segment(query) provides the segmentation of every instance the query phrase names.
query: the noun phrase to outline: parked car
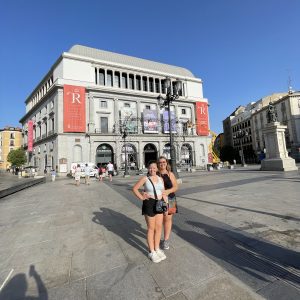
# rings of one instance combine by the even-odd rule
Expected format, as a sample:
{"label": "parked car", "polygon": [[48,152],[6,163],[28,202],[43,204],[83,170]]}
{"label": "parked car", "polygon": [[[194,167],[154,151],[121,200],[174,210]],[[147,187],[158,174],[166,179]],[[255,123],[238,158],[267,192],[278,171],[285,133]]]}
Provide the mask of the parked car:
{"label": "parked car", "polygon": [[[94,163],[73,163],[71,165],[71,170],[76,170],[77,166],[77,164],[79,164],[81,169],[81,177],[85,177],[85,171],[84,173],[85,165],[87,164],[90,168],[90,177],[98,177],[98,170],[97,166]],[[72,172],[73,177],[74,176],[74,172]]]}
{"label": "parked car", "polygon": [[98,172],[99,174],[98,168],[95,166],[91,168],[90,173],[90,177],[98,177]]}

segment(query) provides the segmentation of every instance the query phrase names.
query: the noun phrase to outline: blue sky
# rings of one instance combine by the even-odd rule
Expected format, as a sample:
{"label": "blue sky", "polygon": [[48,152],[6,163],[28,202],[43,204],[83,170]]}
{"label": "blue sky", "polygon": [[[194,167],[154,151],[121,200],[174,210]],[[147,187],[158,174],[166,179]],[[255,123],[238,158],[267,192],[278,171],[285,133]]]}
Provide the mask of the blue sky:
{"label": "blue sky", "polygon": [[133,1],[69,0],[12,0],[8,1],[0,0],[0,34],[1,38],[0,57],[0,128],[6,125],[17,126],[20,119],[25,113],[24,101],[61,54],[75,44],[80,44],[92,47],[188,68],[197,77],[203,80],[204,97],[209,98],[210,128],[218,133],[222,131],[222,120],[227,116],[239,105],[255,101],[271,93],[287,91],[289,75],[292,80],[292,85],[295,90],[300,90],[300,0],[189,0],[183,1],[173,0]]}

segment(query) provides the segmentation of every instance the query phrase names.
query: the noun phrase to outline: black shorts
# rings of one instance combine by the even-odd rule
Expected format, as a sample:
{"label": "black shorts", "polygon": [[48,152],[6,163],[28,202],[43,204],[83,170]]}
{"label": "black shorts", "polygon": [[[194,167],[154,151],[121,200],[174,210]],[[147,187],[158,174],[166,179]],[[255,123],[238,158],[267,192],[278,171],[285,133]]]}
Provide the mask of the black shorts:
{"label": "black shorts", "polygon": [[114,172],[112,171],[108,171],[108,175],[113,175]]}
{"label": "black shorts", "polygon": [[142,210],[142,215],[146,215],[152,217],[153,217],[157,214],[160,214],[156,212],[156,202],[158,201],[152,198],[150,198],[148,199],[143,201]]}

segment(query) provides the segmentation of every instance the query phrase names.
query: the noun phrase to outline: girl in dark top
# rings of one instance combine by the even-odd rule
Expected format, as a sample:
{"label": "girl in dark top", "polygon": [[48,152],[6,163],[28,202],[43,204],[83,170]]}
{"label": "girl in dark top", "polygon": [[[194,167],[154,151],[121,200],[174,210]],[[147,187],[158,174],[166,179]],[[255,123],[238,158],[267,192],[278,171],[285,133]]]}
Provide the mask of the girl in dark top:
{"label": "girl in dark top", "polygon": [[[176,178],[174,174],[170,171],[170,167],[168,163],[166,158],[164,156],[160,156],[158,160],[158,168],[160,175],[162,178],[164,182],[165,189],[164,194],[167,196],[173,197],[175,196],[175,192],[178,190],[178,186]],[[171,232],[172,226],[172,217],[173,215],[164,214],[163,220],[164,234],[164,239],[162,245],[162,249],[167,250],[169,249],[169,240]]]}

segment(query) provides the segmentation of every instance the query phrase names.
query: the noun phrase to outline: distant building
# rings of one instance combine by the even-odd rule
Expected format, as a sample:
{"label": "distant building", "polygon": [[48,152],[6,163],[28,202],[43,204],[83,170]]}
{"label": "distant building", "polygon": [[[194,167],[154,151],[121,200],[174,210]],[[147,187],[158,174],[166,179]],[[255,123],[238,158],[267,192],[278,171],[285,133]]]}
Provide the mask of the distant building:
{"label": "distant building", "polygon": [[244,106],[240,106],[234,110],[224,121],[223,119],[223,135],[224,133],[223,140],[223,146],[233,146],[232,126],[232,121],[235,117],[238,114],[243,111],[244,111],[245,107]]}
{"label": "distant building", "polygon": [[[272,100],[273,104],[275,105],[278,117],[278,121],[282,124],[287,126],[285,132],[286,146],[290,156],[298,162],[300,161],[300,92],[292,92],[283,94],[276,99]],[[253,147],[258,154],[265,150],[265,143],[264,138],[262,133],[262,129],[266,126],[267,122],[267,106],[265,105],[260,108],[253,113],[252,117]]]}
{"label": "distant building", "polygon": [[20,148],[22,145],[22,129],[18,127],[14,127],[6,126],[5,128],[1,129],[0,130],[0,169],[5,170],[11,166],[11,165],[12,164],[7,161],[7,157],[10,151],[13,150]]}
{"label": "distant building", "polygon": [[[208,160],[209,128],[208,100],[203,97],[202,80],[195,77],[188,69],[83,46],[75,45],[69,51],[62,54],[26,100],[26,114],[21,118],[24,134],[24,146],[28,153],[28,164],[37,166],[40,171],[46,168],[58,168],[59,173],[69,173],[72,163],[91,162],[104,165],[111,161],[120,169],[124,168],[125,159],[131,169],[141,169],[160,155],[170,156],[168,117],[170,113],[174,135],[174,144],[176,148],[176,163],[181,164],[187,163],[194,166],[205,166]],[[161,107],[157,100],[159,95],[166,96],[165,77],[171,78],[171,88],[174,92],[175,81],[180,81],[182,85],[178,99],[171,104],[171,112]],[[126,140],[122,138],[125,127],[127,135]]]}
{"label": "distant building", "polygon": [[[237,109],[228,117],[223,121],[224,139],[224,145],[230,145],[240,151],[242,146],[246,162],[250,163],[257,159],[265,149],[265,142],[263,136],[262,129],[267,125],[266,110],[270,102],[274,103],[278,113],[278,121],[282,124],[287,126],[286,135],[286,144],[291,157],[292,157],[299,161],[300,137],[300,93],[291,91],[287,93],[275,93],[265,97],[255,102],[252,102],[245,106],[241,106]],[[243,133],[243,137],[239,137],[239,133]]]}

